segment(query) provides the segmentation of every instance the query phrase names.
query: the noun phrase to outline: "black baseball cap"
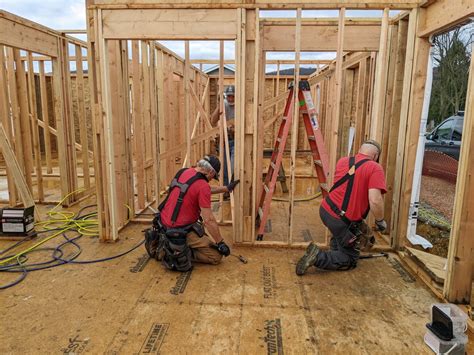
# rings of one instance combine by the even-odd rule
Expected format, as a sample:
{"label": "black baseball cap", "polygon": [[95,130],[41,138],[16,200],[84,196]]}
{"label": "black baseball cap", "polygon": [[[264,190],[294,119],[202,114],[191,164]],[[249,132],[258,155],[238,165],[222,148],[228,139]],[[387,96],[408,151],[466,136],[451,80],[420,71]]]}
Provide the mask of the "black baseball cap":
{"label": "black baseball cap", "polygon": [[221,168],[221,164],[218,158],[214,155],[206,155],[203,159],[209,163],[214,170],[216,174],[215,173],[214,179],[218,180],[219,178],[219,173]]}
{"label": "black baseball cap", "polygon": [[225,94],[228,95],[235,96],[235,86],[233,85],[229,85],[231,86],[227,86],[225,90]]}

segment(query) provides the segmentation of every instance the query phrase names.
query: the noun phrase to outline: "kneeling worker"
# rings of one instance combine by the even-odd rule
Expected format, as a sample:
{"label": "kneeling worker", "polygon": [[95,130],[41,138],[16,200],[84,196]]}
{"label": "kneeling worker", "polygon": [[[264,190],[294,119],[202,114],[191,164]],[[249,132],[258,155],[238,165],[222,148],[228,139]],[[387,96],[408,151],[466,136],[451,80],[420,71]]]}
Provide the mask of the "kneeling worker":
{"label": "kneeling worker", "polygon": [[[181,169],[176,175],[169,188],[167,197],[159,206],[159,212],[153,222],[154,235],[151,231],[146,236],[146,247],[150,256],[162,261],[167,268],[179,271],[189,271],[192,267],[192,261],[211,264],[217,264],[221,261],[222,257],[230,255],[230,250],[220,234],[219,228],[211,209],[211,193],[231,192],[240,181],[232,182],[223,187],[212,187],[208,184],[213,178],[217,179],[220,168],[220,160],[213,155],[205,157],[198,162],[196,167]],[[204,232],[204,225],[210,235],[210,237]]]}
{"label": "kneeling worker", "polygon": [[362,144],[358,154],[354,157],[343,157],[337,163],[334,178],[335,182],[328,195],[320,205],[320,218],[332,234],[329,251],[320,250],[313,242],[309,245],[304,256],[298,262],[296,268],[296,275],[303,275],[311,265],[318,268],[332,270],[346,270],[356,267],[360,252],[359,245],[365,224],[364,220],[370,210],[374,216],[377,229],[382,232],[388,227],[384,217],[383,193],[386,193],[386,184],[383,170],[378,161],[381,151],[380,145],[376,141],[368,140]]}

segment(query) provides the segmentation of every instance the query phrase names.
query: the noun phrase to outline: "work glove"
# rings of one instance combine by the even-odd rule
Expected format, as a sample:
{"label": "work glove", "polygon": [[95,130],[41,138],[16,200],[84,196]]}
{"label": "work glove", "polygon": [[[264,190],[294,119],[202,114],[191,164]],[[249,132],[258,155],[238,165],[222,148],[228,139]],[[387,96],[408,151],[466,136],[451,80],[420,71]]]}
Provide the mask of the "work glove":
{"label": "work glove", "polygon": [[226,257],[230,255],[230,249],[227,244],[223,241],[217,243],[217,250],[220,254],[225,256]]}
{"label": "work glove", "polygon": [[380,231],[381,232],[385,231],[387,228],[387,222],[383,219],[381,220],[375,220],[376,230]]}
{"label": "work glove", "polygon": [[232,192],[235,188],[240,182],[240,180],[231,180],[229,184],[226,186],[228,190],[228,192]]}

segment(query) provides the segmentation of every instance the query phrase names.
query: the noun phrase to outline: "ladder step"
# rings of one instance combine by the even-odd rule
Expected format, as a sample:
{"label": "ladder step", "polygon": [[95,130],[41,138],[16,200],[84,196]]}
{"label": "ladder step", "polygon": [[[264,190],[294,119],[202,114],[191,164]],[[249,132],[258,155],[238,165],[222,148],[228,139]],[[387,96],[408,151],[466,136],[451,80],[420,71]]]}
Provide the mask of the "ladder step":
{"label": "ladder step", "polygon": [[261,220],[262,218],[263,220],[263,210],[260,206],[258,209],[258,214]]}
{"label": "ladder step", "polygon": [[266,184],[263,184],[264,190],[267,192],[265,193],[269,193],[270,189],[269,188]]}
{"label": "ladder step", "polygon": [[280,143],[281,142],[281,138],[279,136],[278,138],[277,136],[276,141]]}
{"label": "ladder step", "polygon": [[310,136],[307,138],[312,141],[315,141],[316,140],[314,135]]}
{"label": "ladder step", "polygon": [[319,166],[322,167],[322,161],[320,160],[314,160],[314,163]]}
{"label": "ladder step", "polygon": [[270,164],[274,171],[275,169],[276,171],[276,164],[274,162],[270,162]]}

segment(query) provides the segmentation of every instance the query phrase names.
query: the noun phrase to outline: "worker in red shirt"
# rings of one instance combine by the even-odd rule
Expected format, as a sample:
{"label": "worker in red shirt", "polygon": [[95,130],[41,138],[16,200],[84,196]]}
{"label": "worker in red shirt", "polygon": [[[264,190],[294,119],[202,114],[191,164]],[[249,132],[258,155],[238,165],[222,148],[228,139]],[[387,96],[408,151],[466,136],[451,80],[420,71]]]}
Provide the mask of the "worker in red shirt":
{"label": "worker in red shirt", "polygon": [[346,270],[356,267],[360,252],[359,247],[364,221],[370,209],[375,218],[376,227],[379,231],[383,231],[388,227],[384,217],[384,211],[383,196],[386,192],[386,186],[384,172],[378,161],[381,151],[380,144],[373,140],[366,140],[361,146],[358,154],[354,157],[343,157],[337,163],[334,178],[335,182],[328,195],[320,205],[320,218],[332,234],[329,251],[320,250],[314,242],[309,245],[304,255],[298,262],[296,268],[297,275],[303,275],[311,265],[318,268],[332,270]]}
{"label": "worker in red shirt", "polygon": [[[167,268],[179,271],[189,271],[192,267],[192,261],[211,264],[218,264],[224,256],[230,255],[230,249],[222,237],[216,220],[211,209],[211,193],[218,193],[231,192],[240,181],[231,181],[227,186],[211,187],[208,183],[213,179],[218,179],[218,174],[220,170],[220,160],[216,157],[211,155],[205,157],[198,162],[196,167],[182,169],[178,172],[170,185],[166,199],[159,206],[159,212],[153,222],[153,228],[145,233],[146,241],[145,245],[150,256],[162,261]],[[206,228],[209,235],[205,233],[204,227]]]}

